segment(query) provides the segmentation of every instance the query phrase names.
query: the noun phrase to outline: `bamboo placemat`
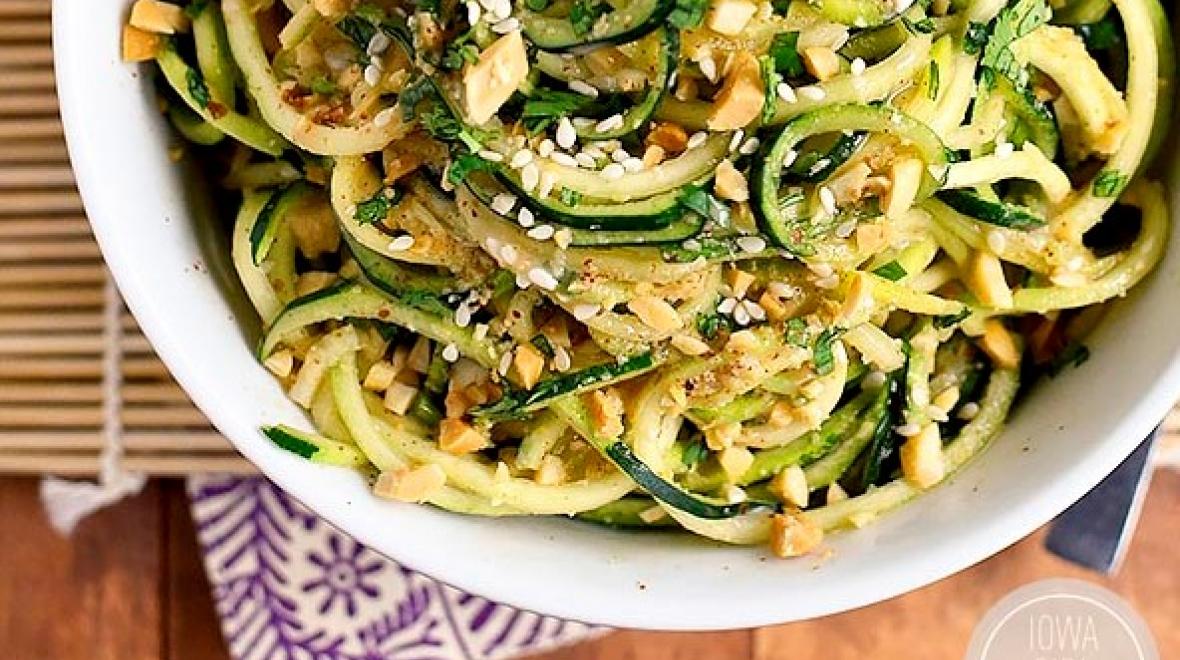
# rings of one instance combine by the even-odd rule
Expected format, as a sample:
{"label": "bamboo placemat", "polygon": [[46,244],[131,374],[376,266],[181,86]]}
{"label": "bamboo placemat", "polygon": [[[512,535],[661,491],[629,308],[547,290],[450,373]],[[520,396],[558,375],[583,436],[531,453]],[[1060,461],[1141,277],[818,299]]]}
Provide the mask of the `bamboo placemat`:
{"label": "bamboo placemat", "polygon": [[[111,432],[119,432],[124,450],[120,460],[123,468],[155,475],[174,475],[215,471],[249,472],[254,470],[209,424],[170,377],[116,294],[88,226],[70,169],[57,110],[50,43],[49,0],[0,0],[0,473],[95,474],[100,464],[100,452]],[[1180,464],[1180,413],[1174,410],[1167,422],[1168,441],[1163,458]]]}

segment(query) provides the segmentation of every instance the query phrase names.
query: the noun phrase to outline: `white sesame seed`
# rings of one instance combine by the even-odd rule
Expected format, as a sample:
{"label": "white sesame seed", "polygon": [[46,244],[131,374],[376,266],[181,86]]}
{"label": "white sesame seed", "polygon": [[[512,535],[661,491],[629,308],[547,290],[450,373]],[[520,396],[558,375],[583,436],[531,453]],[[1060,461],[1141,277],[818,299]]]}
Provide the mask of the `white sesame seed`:
{"label": "white sesame seed", "polygon": [[599,122],[598,123],[595,128],[596,132],[602,133],[614,130],[622,127],[624,123],[622,115],[616,113]]}
{"label": "white sesame seed", "polygon": [[511,213],[518,199],[512,193],[500,193],[494,196],[490,204],[491,209],[502,216],[506,216]]}
{"label": "white sesame seed", "polygon": [[479,4],[473,0],[469,0],[466,3],[467,16],[469,25],[474,26],[478,23],[482,15],[482,10]]}
{"label": "white sesame seed", "polygon": [[489,149],[482,149],[477,152],[478,157],[490,162],[502,162],[504,158],[503,154]]}
{"label": "white sesame seed", "polygon": [[587,146],[582,149],[582,153],[584,153],[597,161],[598,160],[607,158],[607,154],[595,143]]}
{"label": "white sesame seed", "polygon": [[549,157],[553,162],[563,166],[575,168],[579,167],[579,161],[572,156],[563,152],[555,152]]}
{"label": "white sesame seed", "polygon": [[369,64],[364,70],[364,79],[367,85],[371,87],[375,87],[380,83],[382,74],[381,69],[377,66],[373,64]]}
{"label": "white sesame seed", "polygon": [[1014,145],[1009,142],[999,142],[995,148],[995,155],[1002,160],[1011,157],[1014,152]]}
{"label": "white sesame seed", "polygon": [[617,180],[621,178],[625,175],[626,171],[622,165],[617,163],[611,163],[602,169],[600,175],[607,180]]}
{"label": "white sesame seed", "polygon": [[751,321],[751,316],[744,306],[737,306],[733,311],[733,318],[739,325],[744,326],[748,325]]}
{"label": "white sesame seed", "polygon": [[376,30],[367,45],[366,51],[369,56],[374,57],[381,55],[391,45],[391,38],[381,30]]}
{"label": "white sesame seed", "polygon": [[830,215],[835,215],[837,211],[835,196],[831,189],[826,186],[820,186],[819,191],[819,199],[824,210]]}
{"label": "white sesame seed", "polygon": [[488,252],[493,254],[498,252],[500,247],[503,244],[499,240],[493,237],[488,237],[486,240],[485,245]]}
{"label": "white sesame seed", "polygon": [[571,230],[567,228],[563,228],[555,233],[553,239],[559,248],[562,249],[569,247],[573,240],[573,235]]}
{"label": "white sesame seed", "polygon": [[472,312],[471,308],[464,304],[458,307],[455,312],[455,323],[460,327],[466,327],[470,324]]}
{"label": "white sesame seed", "polygon": [[409,235],[400,235],[392,240],[388,246],[391,251],[399,252],[408,250],[412,248],[415,242],[413,236]]}
{"label": "white sesame seed", "polygon": [[814,101],[821,101],[826,97],[826,93],[823,88],[813,85],[798,88],[797,92],[805,98]]}
{"label": "white sesame seed", "polygon": [[766,319],[766,311],[756,302],[748,300],[745,300],[741,302],[743,308],[751,318],[756,321],[762,321]]}
{"label": "white sesame seed", "polygon": [[580,166],[587,169],[595,169],[597,166],[596,160],[591,155],[584,152],[580,152],[575,155],[575,162]]}
{"label": "white sesame seed", "polygon": [[631,157],[624,160],[620,163],[625,170],[632,173],[642,171],[644,168],[644,164],[641,158]]}
{"label": "white sesame seed", "polygon": [[784,155],[782,166],[784,169],[790,167],[794,163],[798,156],[798,154],[795,150],[789,149]]}
{"label": "white sesame seed", "polygon": [[478,0],[479,4],[487,11],[492,12],[495,8],[497,0]]}
{"label": "white sesame seed", "polygon": [[572,148],[576,141],[577,137],[576,130],[568,117],[563,117],[559,120],[555,135],[557,145],[563,149],[568,149]]}
{"label": "white sesame seed", "polygon": [[859,57],[855,57],[850,64],[850,71],[853,76],[860,76],[866,71],[866,64],[863,58]]}
{"label": "white sesame seed", "polygon": [[525,192],[531,192],[536,188],[540,178],[540,171],[538,167],[535,163],[529,163],[522,168],[521,173],[521,185]]}
{"label": "white sesame seed", "polygon": [[388,107],[378,112],[373,119],[373,124],[378,127],[385,127],[391,123],[397,110],[395,107]]}
{"label": "white sesame seed", "polygon": [[738,129],[732,134],[728,147],[728,152],[735,152],[740,146],[744,137],[744,132],[742,129]]}
{"label": "white sesame seed", "polygon": [[527,273],[523,272],[517,272],[515,275],[515,281],[516,287],[522,290],[526,290],[531,286],[531,282],[528,278]]}
{"label": "white sesame seed", "polygon": [[756,137],[751,137],[743,143],[739,149],[739,153],[742,155],[751,155],[757,151],[760,145],[760,140]]}
{"label": "white sesame seed", "polygon": [[534,160],[532,151],[526,148],[517,151],[510,160],[509,165],[512,169],[520,169]]}
{"label": "white sesame seed", "polygon": [[704,144],[708,137],[706,133],[702,131],[698,131],[688,138],[686,145],[687,149],[694,149]]}
{"label": "white sesame seed", "polygon": [[559,284],[556,278],[545,269],[538,267],[534,267],[528,271],[527,276],[530,281],[545,290],[555,290]]}
{"label": "white sesame seed", "polygon": [[742,236],[735,241],[739,248],[744,252],[753,254],[761,252],[766,249],[766,241],[758,236]]}
{"label": "white sesame seed", "polygon": [[911,422],[895,427],[893,431],[904,437],[913,437],[918,435],[921,431],[921,426]]}
{"label": "white sesame seed", "polygon": [[482,323],[477,323],[473,329],[473,337],[477,340],[482,340],[486,338],[490,329],[488,324]]}
{"label": "white sesame seed", "polygon": [[595,304],[577,304],[572,309],[572,313],[575,319],[580,322],[584,322],[599,314],[602,310],[601,305]]}
{"label": "white sesame seed", "polygon": [[615,150],[611,153],[611,158],[614,162],[621,163],[631,157],[629,153],[624,149],[620,148]]}
{"label": "white sesame seed", "polygon": [[862,382],[862,388],[868,390],[878,390],[883,387],[886,381],[886,374],[881,371],[874,370],[865,376],[864,380]]}
{"label": "white sesame seed", "polygon": [[526,207],[522,206],[518,212],[517,217],[517,221],[520,226],[526,229],[532,227],[535,223],[535,218],[533,212]]}
{"label": "white sesame seed", "polygon": [[766,290],[773,296],[780,299],[789,299],[794,297],[800,292],[797,288],[781,281],[772,281],[767,286]]}
{"label": "white sesame seed", "polygon": [[512,11],[512,5],[511,0],[497,0],[493,3],[492,12],[497,18],[504,19],[510,16]]}
{"label": "white sesame seed", "polygon": [[600,95],[598,89],[581,80],[571,80],[568,84],[569,89],[574,92],[592,98],[596,98]]}
{"label": "white sesame seed", "polygon": [[496,23],[491,27],[492,31],[498,34],[506,34],[520,30],[520,21],[514,17],[509,17]]}
{"label": "white sesame seed", "polygon": [[552,238],[555,232],[554,226],[549,225],[539,225],[529,230],[526,235],[530,238],[543,241]]}
{"label": "white sesame seed", "polygon": [[498,366],[497,371],[501,376],[505,376],[508,372],[511,366],[513,358],[513,353],[510,351],[506,351],[501,357]]}
{"label": "white sesame seed", "polygon": [[554,187],[556,182],[556,176],[551,172],[546,172],[540,175],[538,194],[541,198],[548,198]]}
{"label": "white sesame seed", "polygon": [[728,504],[739,504],[747,500],[747,492],[740,487],[732,484],[725,487],[725,498]]}
{"label": "white sesame seed", "polygon": [[1084,264],[1084,258],[1080,254],[1069,259],[1064,266],[1066,270],[1075,272],[1081,270]]}
{"label": "white sesame seed", "polygon": [[553,366],[557,371],[562,372],[568,371],[572,365],[571,357],[565,347],[559,345],[554,347],[554,351]]}
{"label": "white sesame seed", "polygon": [[780,82],[776,87],[776,93],[780,99],[787,103],[794,103],[798,100],[794,89],[787,82]]}
{"label": "white sesame seed", "polygon": [[732,314],[737,306],[738,304],[738,299],[731,297],[727,297],[717,306],[717,312],[721,314]]}
{"label": "white sesame seed", "polygon": [[517,259],[518,253],[516,247],[510,244],[506,244],[501,247],[500,254],[501,259],[508,265],[513,265]]}
{"label": "white sesame seed", "polygon": [[717,78],[717,67],[716,63],[711,56],[706,56],[699,61],[698,65],[701,71],[710,82],[716,82]]}
{"label": "white sesame seed", "polygon": [[537,154],[542,157],[545,158],[549,157],[553,152],[555,147],[554,142],[548,138],[544,138],[539,144],[537,148]]}
{"label": "white sesame seed", "polygon": [[956,415],[959,419],[968,421],[974,419],[978,414],[980,410],[980,406],[974,402],[968,402],[961,407]]}
{"label": "white sesame seed", "polygon": [[987,231],[986,240],[988,248],[996,255],[1000,255],[1005,251],[1006,245],[1006,237],[998,231],[994,230]]}

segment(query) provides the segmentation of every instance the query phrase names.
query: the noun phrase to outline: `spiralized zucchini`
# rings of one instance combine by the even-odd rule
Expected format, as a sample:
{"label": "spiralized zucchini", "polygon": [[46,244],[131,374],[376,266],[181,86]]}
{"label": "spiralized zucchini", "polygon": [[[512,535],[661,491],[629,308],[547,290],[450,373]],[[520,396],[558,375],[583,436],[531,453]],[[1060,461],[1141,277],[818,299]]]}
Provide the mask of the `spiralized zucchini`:
{"label": "spiralized zucchini", "polygon": [[544,3],[331,2],[191,2],[176,34],[125,48],[159,63],[163,107],[192,150],[208,160],[238,206],[232,234],[232,262],[265,327],[257,354],[314,422],[314,433],[277,425],[263,430],[278,445],[314,461],[361,471],[381,498],[429,504],[469,516],[564,515],[612,526],[678,528],[726,543],[764,544],[783,558],[812,552],[833,529],[859,527],[949,478],[998,435],[1023,379],[1079,363],[1098,307],[1123,296],[1159,263],[1169,231],[1165,194],[1147,163],[1169,116],[1173,64],[1167,24],[1155,0],[1117,0],[1054,11],[1045,0],[914,3],[897,15],[892,3],[724,0]]}

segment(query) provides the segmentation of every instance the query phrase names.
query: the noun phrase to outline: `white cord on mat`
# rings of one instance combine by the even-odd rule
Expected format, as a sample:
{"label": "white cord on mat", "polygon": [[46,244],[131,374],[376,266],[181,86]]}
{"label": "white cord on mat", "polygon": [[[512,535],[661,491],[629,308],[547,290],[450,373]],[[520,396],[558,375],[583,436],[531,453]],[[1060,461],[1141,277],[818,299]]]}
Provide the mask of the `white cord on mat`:
{"label": "white cord on mat", "polygon": [[104,291],[104,342],[102,380],[103,406],[103,448],[101,452],[97,482],[69,480],[48,476],[42,480],[40,492],[41,498],[52,526],[63,535],[69,535],[79,521],[99,509],[139,492],[147,481],[145,475],[126,471],[122,465],[123,454],[121,413],[122,409],[122,330],[121,321],[122,301],[112,279],[108,274]]}

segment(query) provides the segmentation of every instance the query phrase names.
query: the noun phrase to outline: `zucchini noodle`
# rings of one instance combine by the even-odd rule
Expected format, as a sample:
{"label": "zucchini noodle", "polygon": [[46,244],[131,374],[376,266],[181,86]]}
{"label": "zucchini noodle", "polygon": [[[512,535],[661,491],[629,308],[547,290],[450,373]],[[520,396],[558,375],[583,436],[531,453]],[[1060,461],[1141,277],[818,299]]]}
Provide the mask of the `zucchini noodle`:
{"label": "zucchini noodle", "polygon": [[1021,383],[1078,361],[1091,308],[1122,298],[1159,263],[1170,231],[1165,191],[1148,173],[1170,112],[1173,60],[1167,22],[1155,0],[1080,0],[1055,9],[1045,0],[968,0],[948,4],[794,0],[760,8],[745,0],[642,0],[462,5],[386,0],[332,2],[205,0],[189,4],[174,26],[131,25],[124,34],[126,58],[156,62],[163,112],[219,181],[233,207],[232,262],[264,328],[256,356],[307,413],[315,431],[278,426],[261,429],[276,445],[319,463],[358,471],[379,497],[479,516],[560,515],[617,527],[677,528],[728,544],[765,544],[781,558],[811,553],[835,530],[859,527],[950,478],[999,435]]}

